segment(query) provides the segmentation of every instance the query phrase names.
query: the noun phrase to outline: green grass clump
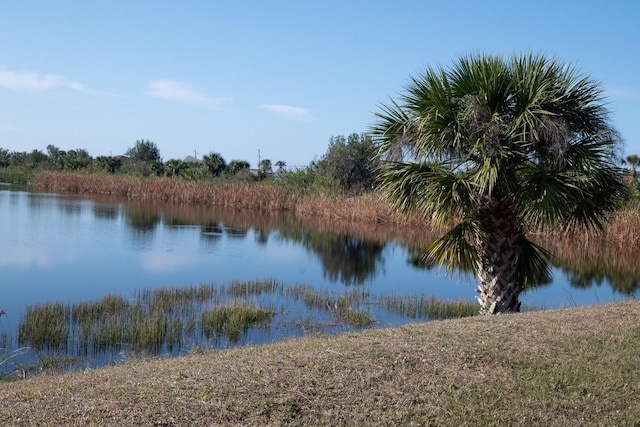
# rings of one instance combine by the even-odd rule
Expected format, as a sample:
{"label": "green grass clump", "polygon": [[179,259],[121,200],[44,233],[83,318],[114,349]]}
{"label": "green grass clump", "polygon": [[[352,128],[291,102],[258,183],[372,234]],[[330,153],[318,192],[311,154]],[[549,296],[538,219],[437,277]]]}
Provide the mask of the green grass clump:
{"label": "green grass clump", "polygon": [[419,296],[405,296],[391,295],[386,298],[386,307],[389,312],[412,318],[421,319],[438,320],[473,316],[479,314],[479,309],[478,304],[471,301],[463,300],[449,301],[435,298],[434,296],[427,297],[423,294]]}
{"label": "green grass clump", "polygon": [[351,325],[359,327],[366,327],[371,325],[375,320],[372,314],[368,312],[356,310],[351,310],[352,309],[348,308],[343,309],[338,312],[339,317]]}
{"label": "green grass clump", "polygon": [[70,313],[69,306],[59,302],[43,304],[27,307],[25,315],[25,320],[20,324],[18,333],[19,341],[27,344],[38,349],[51,348],[60,348],[66,345],[69,328],[67,320],[69,319]]}
{"label": "green grass clump", "polygon": [[268,321],[277,313],[271,310],[266,310],[256,305],[243,303],[233,303],[228,305],[217,307],[205,312],[201,316],[201,320],[202,330],[208,338],[214,336],[216,337],[224,333],[228,334],[229,338],[232,342],[237,342],[241,334],[246,333],[250,326],[263,325]]}

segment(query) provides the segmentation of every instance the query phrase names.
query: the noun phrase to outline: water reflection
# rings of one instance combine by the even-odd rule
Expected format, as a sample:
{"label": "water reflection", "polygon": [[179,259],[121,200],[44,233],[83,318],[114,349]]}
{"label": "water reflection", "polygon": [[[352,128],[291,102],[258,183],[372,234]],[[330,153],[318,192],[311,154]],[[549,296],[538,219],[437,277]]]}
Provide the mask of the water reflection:
{"label": "water reflection", "polygon": [[365,283],[377,274],[384,262],[382,253],[386,243],[383,235],[377,239],[370,239],[353,236],[343,231],[334,232],[320,228],[314,228],[303,221],[284,214],[276,215],[266,215],[244,210],[207,208],[195,206],[176,206],[146,202],[134,201],[126,204],[122,212],[126,223],[133,231],[132,236],[139,247],[150,246],[154,231],[159,224],[171,227],[199,226],[200,236],[210,246],[224,237],[240,239],[246,238],[253,230],[254,240],[258,245],[266,245],[272,235],[277,234],[280,240],[298,243],[316,256],[322,266],[323,277],[331,282],[347,285],[360,285]]}
{"label": "water reflection", "polygon": [[[0,267],[51,268],[72,265],[74,260],[84,257],[87,265],[96,263],[99,257],[114,265],[122,263],[124,258],[139,259],[144,271],[161,272],[166,276],[153,279],[152,283],[177,284],[188,282],[192,275],[184,269],[197,267],[203,271],[210,264],[212,279],[246,277],[251,271],[272,270],[275,278],[301,277],[315,283],[319,279],[348,286],[382,282],[395,287],[400,280],[420,281],[411,285],[416,288],[430,283],[437,271],[422,258],[423,250],[438,236],[433,230],[404,230],[385,226],[321,221],[313,218],[302,218],[280,213],[257,213],[253,211],[199,206],[180,206],[142,201],[125,201],[115,198],[66,196],[13,191],[10,186],[0,189],[0,201],[5,217],[0,219],[7,227],[6,238],[0,249],[3,255]],[[640,273],[635,252],[627,248],[598,244],[577,246],[568,239],[538,239],[558,257],[556,267],[564,274],[554,277],[554,287],[561,283],[581,291],[598,285],[628,298],[636,295],[640,286]],[[394,247],[404,254],[404,266],[397,267],[387,254]],[[116,237],[128,243],[132,253],[124,253]],[[303,248],[313,261],[301,260],[297,247]],[[109,240],[101,241],[91,233],[111,234]],[[91,240],[83,246],[66,237],[71,237]],[[313,276],[314,263],[320,267],[320,276]],[[55,239],[59,244],[54,249],[47,240]],[[473,298],[473,291],[465,288],[466,297]],[[411,279],[404,279],[403,275],[413,271]],[[536,290],[528,290],[527,295],[535,295]],[[394,273],[396,268],[402,268],[402,274]],[[169,271],[181,276],[167,276]],[[48,235],[57,230],[62,234]],[[151,280],[142,278],[144,284]]]}
{"label": "water reflection", "polygon": [[124,217],[126,218],[126,222],[133,230],[143,232],[153,231],[160,222],[161,222],[162,218],[160,214],[157,210],[149,209],[149,206],[143,204],[133,203],[129,203],[124,206]]}
{"label": "water reflection", "polygon": [[[428,230],[420,234],[413,232],[363,224],[358,225],[329,223],[308,218],[298,218],[283,214],[266,215],[244,210],[165,205],[135,202],[128,204],[123,213],[131,227],[151,231],[160,223],[170,226],[185,225],[201,226],[201,239],[214,240],[224,237],[246,238],[253,230],[254,242],[260,245],[266,245],[274,234],[278,234],[280,240],[298,243],[315,255],[322,266],[323,277],[329,281],[346,285],[361,285],[375,277],[384,267],[384,248],[391,242],[404,246],[407,253],[407,264],[414,268],[429,271],[435,267],[427,263],[423,256],[424,249],[438,236],[435,232]],[[538,242],[550,250],[556,258],[554,266],[564,272],[568,282],[574,289],[586,289],[607,284],[615,291],[627,296],[634,296],[640,287],[640,271],[637,267],[637,257],[626,247],[609,244],[578,245],[571,239],[542,239]]]}
{"label": "water reflection", "polygon": [[[374,306],[391,294],[411,295],[422,294],[448,300],[473,300],[475,279],[470,276],[466,282],[447,276],[423,261],[423,250],[439,235],[432,230],[398,229],[384,225],[331,222],[279,213],[257,213],[253,211],[199,206],[180,206],[102,197],[85,197],[42,194],[0,186],[0,274],[3,293],[0,309],[6,309],[9,315],[0,319],[0,338],[7,342],[16,337],[23,310],[29,305],[53,302],[71,303],[101,299],[112,293],[130,298],[135,289],[230,283],[236,280],[274,279],[291,286],[308,285],[315,291],[337,292],[336,301],[353,292],[368,296],[361,308],[374,316],[377,325],[385,325],[385,314],[378,314]],[[570,239],[543,239],[537,241],[557,256],[553,283],[546,287],[527,290],[522,297],[523,304],[552,308],[568,305],[586,305],[636,297],[640,283],[640,271],[634,249],[592,241],[589,245],[578,245]],[[266,307],[287,313],[281,295],[264,295]],[[318,330],[314,324],[319,318],[287,319],[301,326],[304,332]],[[319,302],[324,310],[335,309],[335,301],[329,303],[322,297]],[[273,326],[274,339],[291,325]],[[265,337],[250,336],[247,342],[257,342]],[[296,304],[307,301],[302,293]]]}
{"label": "water reflection", "polygon": [[637,252],[628,246],[609,242],[595,241],[588,245],[577,246],[570,238],[564,239],[544,239],[543,241],[557,259],[557,265],[567,276],[569,281],[574,288],[581,289],[586,289],[607,284],[615,291],[627,296],[632,296],[637,293],[640,286],[640,270],[638,266],[638,259]]}
{"label": "water reflection", "polygon": [[385,245],[379,242],[361,239],[342,233],[332,233],[288,227],[281,230],[280,234],[282,238],[292,240],[302,244],[306,248],[315,253],[322,264],[324,277],[333,282],[339,282],[345,285],[362,285],[375,276],[384,261],[382,254]]}
{"label": "water reflection", "polygon": [[118,205],[110,204],[105,204],[97,203],[92,206],[94,216],[98,219],[112,220],[116,220],[120,214],[120,210]]}

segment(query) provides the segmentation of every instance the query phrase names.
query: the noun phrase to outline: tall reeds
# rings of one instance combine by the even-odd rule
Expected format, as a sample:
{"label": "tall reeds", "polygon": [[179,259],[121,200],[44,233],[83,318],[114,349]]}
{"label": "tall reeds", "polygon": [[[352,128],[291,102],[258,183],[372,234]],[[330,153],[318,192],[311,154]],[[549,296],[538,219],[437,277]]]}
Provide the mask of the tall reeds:
{"label": "tall reeds", "polygon": [[41,190],[46,191],[81,194],[107,195],[147,201],[153,201],[181,205],[219,206],[251,209],[269,212],[289,212],[297,216],[322,218],[347,222],[356,222],[378,225],[383,224],[387,226],[419,226],[423,228],[429,224],[425,220],[395,213],[388,203],[375,194],[352,197],[318,194],[301,194],[288,191],[273,183],[252,183],[221,181],[217,182],[196,182],[170,178],[147,178],[113,175],[99,175],[53,172],[42,172],[37,176],[36,187]]}
{"label": "tall reeds", "polygon": [[279,191],[276,186],[257,183],[219,182],[219,183],[187,181],[169,178],[144,178],[128,176],[75,174],[67,173],[43,172],[37,178],[36,187],[43,190],[79,194],[97,194],[133,198],[141,200],[153,200],[177,204],[216,205],[229,207],[258,209],[275,211],[287,209],[291,207],[283,192]]}
{"label": "tall reeds", "polygon": [[67,343],[67,337],[69,333],[69,322],[71,315],[71,306],[59,302],[58,302],[27,307],[24,317],[24,321],[19,325],[18,340],[22,343],[28,341],[30,345],[39,348],[63,348]]}

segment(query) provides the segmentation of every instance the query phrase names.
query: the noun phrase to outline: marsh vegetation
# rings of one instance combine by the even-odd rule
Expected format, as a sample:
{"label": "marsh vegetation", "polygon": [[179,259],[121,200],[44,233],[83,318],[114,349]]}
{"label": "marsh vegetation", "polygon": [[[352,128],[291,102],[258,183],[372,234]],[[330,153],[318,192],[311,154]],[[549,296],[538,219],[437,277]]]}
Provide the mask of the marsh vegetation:
{"label": "marsh vegetation", "polygon": [[[314,333],[332,333],[389,324],[390,316],[416,320],[430,320],[471,316],[478,313],[475,304],[469,301],[445,301],[422,295],[378,295],[365,289],[354,289],[341,292],[320,291],[308,285],[287,285],[271,280],[242,282],[235,281],[226,285],[205,285],[137,290],[131,301],[113,293],[98,300],[75,303],[54,302],[28,306],[19,325],[18,340],[24,354],[28,349],[37,355],[38,362],[55,359],[73,361],[65,367],[94,366],[122,359],[123,355],[136,355],[187,354],[194,348],[224,348],[246,342],[247,334],[254,333],[254,342],[262,342]],[[11,360],[5,360],[3,376],[24,375],[25,368]],[[43,368],[33,361],[32,369],[37,371]]]}

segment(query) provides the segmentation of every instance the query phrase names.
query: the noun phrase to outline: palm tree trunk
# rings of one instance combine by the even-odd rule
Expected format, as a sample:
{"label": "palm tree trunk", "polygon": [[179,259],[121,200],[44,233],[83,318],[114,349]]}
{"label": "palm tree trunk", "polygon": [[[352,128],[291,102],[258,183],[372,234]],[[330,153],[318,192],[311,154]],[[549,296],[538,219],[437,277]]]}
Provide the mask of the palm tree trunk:
{"label": "palm tree trunk", "polygon": [[478,264],[477,273],[479,281],[477,299],[481,306],[481,312],[485,314],[516,312],[520,310],[518,275],[517,266],[520,249],[519,245],[523,236],[522,228],[518,223],[513,204],[509,198],[497,198],[493,197],[484,202],[479,212],[482,228],[476,238],[476,246],[478,254]]}

